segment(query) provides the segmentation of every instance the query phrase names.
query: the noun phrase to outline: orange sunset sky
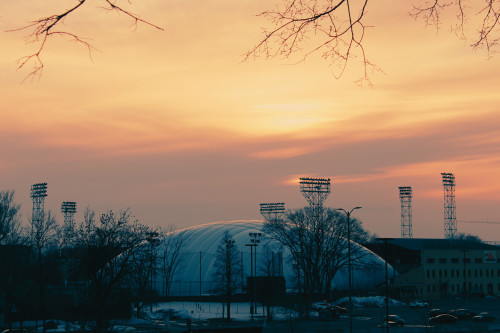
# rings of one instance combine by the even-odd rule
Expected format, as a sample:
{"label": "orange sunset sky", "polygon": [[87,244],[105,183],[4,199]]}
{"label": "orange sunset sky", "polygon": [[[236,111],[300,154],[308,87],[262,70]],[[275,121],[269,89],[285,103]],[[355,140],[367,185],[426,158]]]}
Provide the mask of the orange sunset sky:
{"label": "orange sunset sky", "polygon": [[24,43],[28,31],[5,32],[67,8],[69,1],[0,1],[0,72],[0,190],[14,189],[26,222],[31,213],[30,185],[39,182],[49,183],[45,207],[57,213],[61,223],[60,202],[77,201],[79,222],[87,206],[99,212],[130,208],[143,224],[185,227],[219,220],[260,219],[259,203],[284,201],[289,209],[305,206],[296,180],[302,176],[332,178],[332,192],[325,205],[346,208],[363,206],[352,215],[361,219],[368,230],[384,237],[400,237],[399,186],[413,186],[413,237],[443,237],[443,192],[440,172],[452,172],[456,175],[457,232],[473,233],[488,241],[500,241],[500,224],[474,224],[460,221],[500,221],[497,209],[500,201],[500,57],[473,50],[451,32],[446,17],[440,31],[408,16],[411,2],[390,0],[369,1],[365,23],[374,27],[366,32],[364,45],[368,58],[385,72],[371,75],[373,87],[360,87],[353,82],[363,74],[359,63],[350,63],[341,79],[334,79],[335,68],[318,55],[297,64],[298,57],[290,59],[259,59],[242,62],[244,54],[261,38],[261,28],[270,23],[255,14],[274,8],[273,2],[261,0],[164,1],[156,0],[133,1],[131,11],[163,28],[164,32],[141,24],[135,30],[127,17],[101,9],[99,0],[91,1],[79,14],[65,19],[63,28],[89,38],[97,50],[90,59],[85,48],[63,38],[50,39],[41,55],[46,67],[40,81],[23,81],[29,70],[16,70],[16,60],[34,51],[37,45]]}

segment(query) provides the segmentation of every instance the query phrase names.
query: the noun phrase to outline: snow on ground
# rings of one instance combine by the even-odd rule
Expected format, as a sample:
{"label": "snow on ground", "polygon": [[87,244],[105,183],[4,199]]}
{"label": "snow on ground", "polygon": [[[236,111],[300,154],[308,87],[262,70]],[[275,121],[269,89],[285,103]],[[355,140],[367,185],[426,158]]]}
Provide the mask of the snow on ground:
{"label": "snow on ground", "polygon": [[[204,320],[216,318],[223,318],[223,313],[225,317],[226,306],[221,303],[211,302],[164,302],[153,305],[153,312],[147,314],[147,318],[152,320],[161,321],[177,319],[184,319],[191,318],[197,320]],[[244,303],[231,303],[231,318],[235,320],[250,320],[251,318],[249,301]],[[273,318],[280,319],[290,318],[290,316],[298,316],[297,312],[281,307],[271,307]],[[266,307],[258,304],[254,316],[260,318],[266,317]]]}
{"label": "snow on ground", "polygon": [[[352,297],[352,301],[353,307],[361,308],[364,307],[381,307],[379,308],[385,307],[385,296],[374,296],[370,297]],[[405,303],[389,298],[389,307],[395,307],[406,306],[406,303]],[[347,306],[348,302],[348,297],[343,297],[334,302],[334,305]]]}

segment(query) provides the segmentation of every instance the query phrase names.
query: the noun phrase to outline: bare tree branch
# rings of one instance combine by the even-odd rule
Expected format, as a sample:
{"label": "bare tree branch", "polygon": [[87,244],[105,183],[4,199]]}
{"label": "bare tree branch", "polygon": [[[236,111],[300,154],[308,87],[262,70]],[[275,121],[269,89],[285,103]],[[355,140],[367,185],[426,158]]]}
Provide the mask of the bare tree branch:
{"label": "bare tree branch", "polygon": [[[414,6],[411,15],[416,18],[423,19],[426,25],[435,26],[438,31],[442,24],[442,16],[451,11],[455,11],[456,22],[451,28],[460,38],[468,42],[474,50],[484,48],[490,56],[497,52],[498,43],[500,38],[499,22],[500,18],[500,0],[485,0],[481,1],[463,0],[433,0],[431,1],[425,1],[423,4]],[[472,33],[468,32],[468,26],[476,27]]]}
{"label": "bare tree branch", "polygon": [[[38,44],[36,51],[31,54],[18,59],[18,69],[21,69],[28,64],[32,64],[32,71],[26,76],[25,80],[29,78],[32,80],[39,79],[43,73],[44,65],[41,56],[42,52],[45,48],[47,42],[51,37],[58,36],[68,37],[73,41],[86,47],[89,53],[89,56],[92,60],[92,51],[97,50],[90,42],[74,33],[66,31],[55,31],[56,27],[60,26],[69,15],[74,15],[88,0],[77,0],[76,5],[65,10],[60,13],[37,19],[22,27],[9,30],[6,32],[26,31],[30,31],[26,38],[26,43],[34,43]],[[138,15],[126,10],[122,6],[117,5],[117,1],[109,0],[104,0],[105,6],[100,8],[111,11],[115,11],[131,18],[134,22],[135,29],[140,22],[159,30],[163,30],[162,28],[150,22],[139,17]]]}
{"label": "bare tree branch", "polygon": [[321,0],[310,1],[306,0],[286,0],[283,7],[278,7],[273,11],[267,11],[259,14],[268,18],[275,27],[270,30],[263,29],[264,38],[245,54],[245,60],[262,56],[267,58],[282,57],[287,58],[294,54],[299,53],[303,54],[301,62],[314,53],[321,52],[322,58],[330,61],[337,69],[334,75],[338,78],[342,76],[348,63],[358,56],[364,70],[362,76],[358,82],[370,84],[369,75],[373,71],[381,71],[378,67],[368,60],[365,50],[362,44],[365,32],[368,27],[364,22],[368,0],[356,0],[353,10],[352,0],[339,0],[335,1]]}

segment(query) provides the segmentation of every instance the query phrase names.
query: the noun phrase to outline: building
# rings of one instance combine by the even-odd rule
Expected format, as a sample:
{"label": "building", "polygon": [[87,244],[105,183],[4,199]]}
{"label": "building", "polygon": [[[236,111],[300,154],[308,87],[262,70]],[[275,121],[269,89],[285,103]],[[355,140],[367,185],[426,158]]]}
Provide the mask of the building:
{"label": "building", "polygon": [[[393,295],[405,299],[417,298],[432,299],[471,296],[500,295],[500,268],[499,247],[477,241],[445,239],[399,239],[388,240],[387,249],[387,260],[395,269],[398,274],[392,277],[391,291]],[[368,248],[386,258],[384,244],[368,244]]]}

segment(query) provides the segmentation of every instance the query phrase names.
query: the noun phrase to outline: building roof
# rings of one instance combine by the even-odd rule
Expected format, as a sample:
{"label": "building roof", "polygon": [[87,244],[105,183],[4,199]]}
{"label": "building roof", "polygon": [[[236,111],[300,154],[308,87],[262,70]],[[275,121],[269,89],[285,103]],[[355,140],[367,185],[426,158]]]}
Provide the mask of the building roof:
{"label": "building roof", "polygon": [[459,239],[458,240],[452,239],[443,239],[421,238],[395,238],[387,241],[388,243],[412,250],[419,251],[426,249],[456,249],[463,250],[461,249],[492,250],[496,250],[500,249],[499,246],[492,245],[481,242]]}

